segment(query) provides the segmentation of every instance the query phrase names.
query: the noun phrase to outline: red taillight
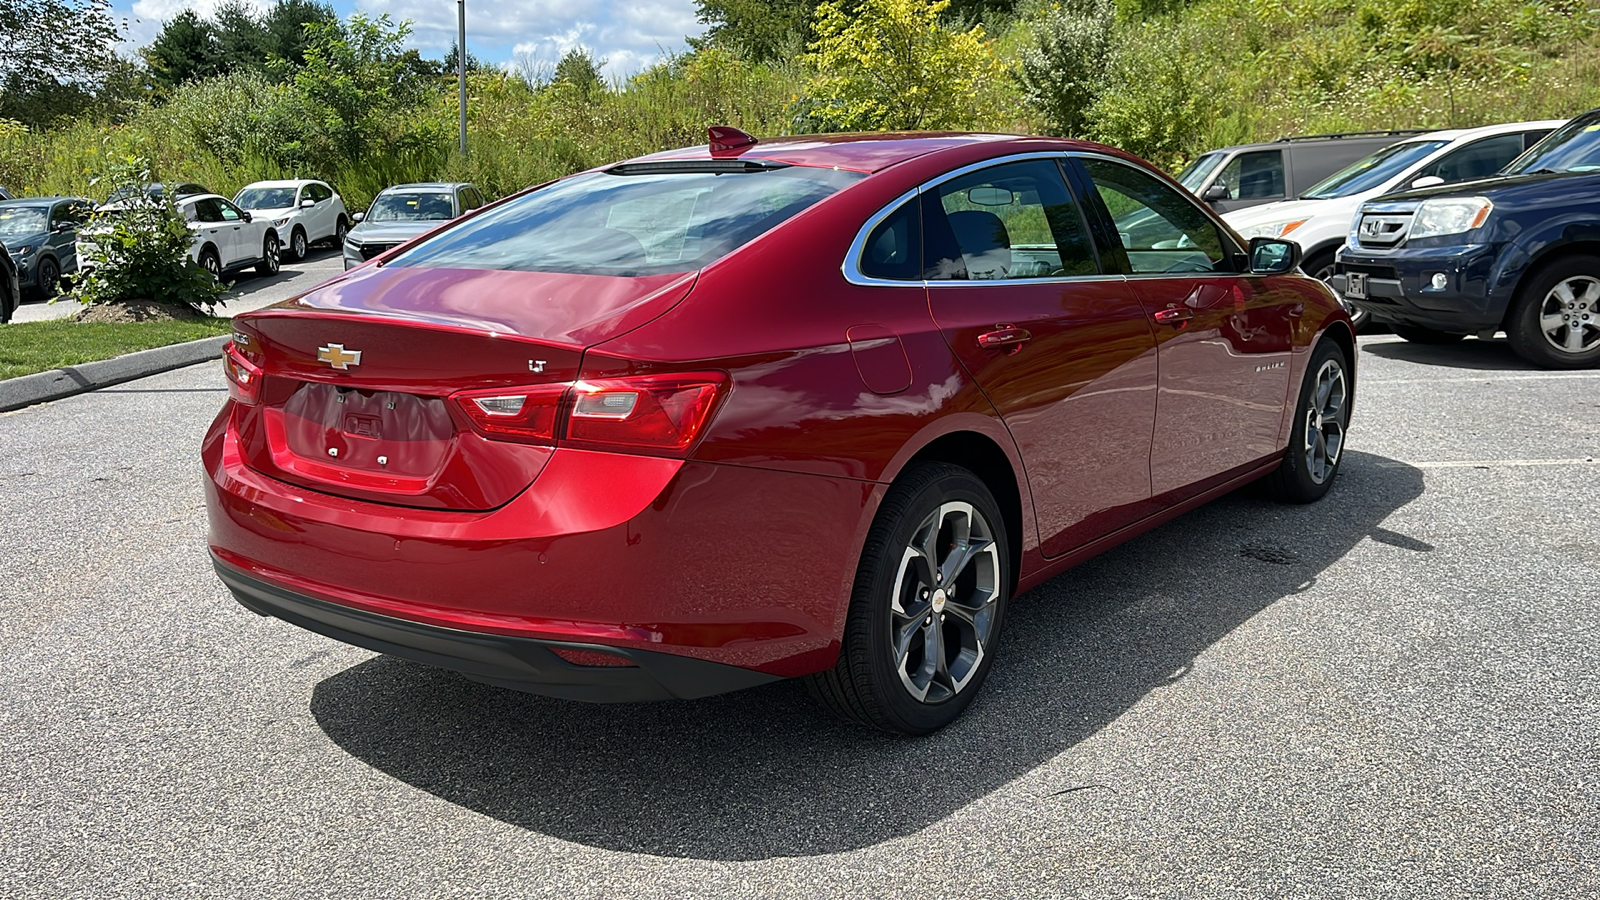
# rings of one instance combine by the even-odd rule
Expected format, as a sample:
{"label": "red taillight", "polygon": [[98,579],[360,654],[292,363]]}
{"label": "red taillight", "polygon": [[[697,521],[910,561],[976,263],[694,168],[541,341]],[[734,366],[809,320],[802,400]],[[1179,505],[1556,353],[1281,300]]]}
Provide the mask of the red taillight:
{"label": "red taillight", "polygon": [[573,386],[565,437],[570,444],[596,449],[673,456],[686,455],[708,420],[727,377],[717,373],[693,373],[582,381]]}
{"label": "red taillight", "polygon": [[245,359],[238,351],[233,342],[225,343],[222,359],[224,370],[228,380],[230,398],[239,404],[254,405],[259,401],[262,370]]}
{"label": "red taillight", "polygon": [[554,443],[562,399],[569,387],[566,383],[457,393],[452,398],[476,430],[487,437],[524,443],[549,445]]}
{"label": "red taillight", "polygon": [[686,455],[703,430],[727,381],[723,373],[694,373],[643,376],[464,392],[453,395],[452,400],[479,434],[494,439],[551,445],[558,443],[579,448],[680,457]]}

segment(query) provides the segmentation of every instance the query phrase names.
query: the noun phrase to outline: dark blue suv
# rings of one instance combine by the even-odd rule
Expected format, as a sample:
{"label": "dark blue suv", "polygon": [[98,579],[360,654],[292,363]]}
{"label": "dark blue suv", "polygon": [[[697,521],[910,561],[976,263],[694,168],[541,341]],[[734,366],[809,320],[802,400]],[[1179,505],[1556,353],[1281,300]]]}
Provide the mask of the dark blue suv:
{"label": "dark blue suv", "polygon": [[1542,140],[1493,178],[1395,193],[1367,201],[1353,220],[1350,235],[1338,254],[1331,286],[1353,304],[1413,342],[1450,343],[1471,334],[1487,337],[1504,330],[1514,351],[1531,362],[1548,368],[1586,368],[1600,365],[1600,109],[1573,119]]}

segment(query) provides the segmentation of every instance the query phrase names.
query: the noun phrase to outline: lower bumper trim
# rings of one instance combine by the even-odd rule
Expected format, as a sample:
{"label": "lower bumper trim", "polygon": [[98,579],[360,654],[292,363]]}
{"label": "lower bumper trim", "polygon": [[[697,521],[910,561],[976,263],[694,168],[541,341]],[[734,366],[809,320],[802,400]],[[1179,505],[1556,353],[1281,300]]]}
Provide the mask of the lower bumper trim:
{"label": "lower bumper trim", "polygon": [[[619,647],[528,638],[444,628],[358,610],[299,594],[244,574],[213,558],[215,571],[240,604],[250,610],[356,646],[458,672],[474,680],[506,688],[563,699],[605,703],[697,698],[744,689],[779,680],[778,676],[674,654]],[[553,652],[553,648],[595,651],[627,659],[633,666],[582,666],[568,663]]]}

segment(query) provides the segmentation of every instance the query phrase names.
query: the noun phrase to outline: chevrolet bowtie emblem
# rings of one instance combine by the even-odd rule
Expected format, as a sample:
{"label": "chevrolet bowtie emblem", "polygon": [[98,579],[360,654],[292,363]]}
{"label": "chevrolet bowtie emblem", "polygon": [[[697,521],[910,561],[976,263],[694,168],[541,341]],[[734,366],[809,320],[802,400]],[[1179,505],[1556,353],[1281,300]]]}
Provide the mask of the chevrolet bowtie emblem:
{"label": "chevrolet bowtie emblem", "polygon": [[362,352],[357,350],[346,350],[342,344],[332,343],[318,348],[318,360],[326,362],[335,369],[346,370],[351,366],[360,364]]}

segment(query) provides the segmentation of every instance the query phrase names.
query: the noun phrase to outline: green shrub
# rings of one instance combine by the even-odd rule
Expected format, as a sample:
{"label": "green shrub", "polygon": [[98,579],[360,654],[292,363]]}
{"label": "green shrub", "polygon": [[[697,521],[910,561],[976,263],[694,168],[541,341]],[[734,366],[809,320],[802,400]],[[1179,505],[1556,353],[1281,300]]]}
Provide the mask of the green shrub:
{"label": "green shrub", "polygon": [[1109,69],[1116,47],[1116,8],[1114,0],[1089,0],[1081,6],[1057,6],[1050,9],[1034,31],[1034,45],[1022,49],[1018,78],[1027,101],[1044,119],[1051,134],[1080,137],[1088,133],[1088,111],[1104,91],[1109,81]]}
{"label": "green shrub", "polygon": [[114,210],[95,213],[78,244],[84,270],[70,297],[86,305],[152,300],[209,312],[224,288],[212,275],[188,256],[194,237],[171,200],[148,194],[143,187],[155,179],[148,161],[138,157],[108,158],[101,177],[109,192],[124,195]]}

